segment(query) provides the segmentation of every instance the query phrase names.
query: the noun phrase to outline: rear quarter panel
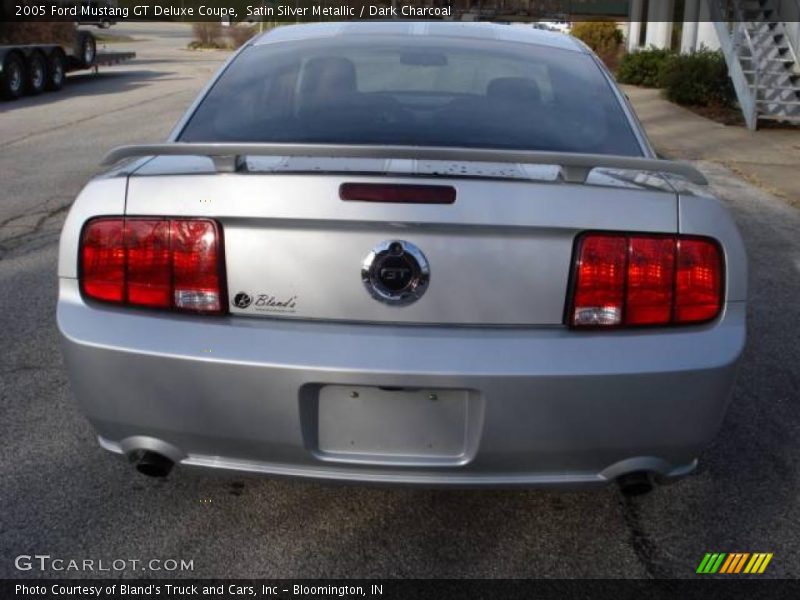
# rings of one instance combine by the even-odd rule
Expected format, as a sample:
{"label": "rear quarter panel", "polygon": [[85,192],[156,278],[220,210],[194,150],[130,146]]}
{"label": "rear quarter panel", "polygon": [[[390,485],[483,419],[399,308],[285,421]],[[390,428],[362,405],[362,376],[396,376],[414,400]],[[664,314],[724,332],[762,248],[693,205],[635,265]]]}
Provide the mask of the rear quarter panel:
{"label": "rear quarter panel", "polygon": [[682,192],[679,197],[679,224],[681,234],[709,236],[720,242],[723,250],[726,267],[726,284],[725,297],[727,302],[745,302],[747,298],[748,265],[745,247],[739,230],[731,214],[721,201],[709,193],[701,194]]}
{"label": "rear quarter panel", "polygon": [[78,256],[80,236],[84,223],[93,217],[107,215],[122,215],[125,211],[127,177],[118,176],[94,179],[84,188],[74,202],[65,221],[60,239],[58,273],[59,277],[66,278],[78,278]]}

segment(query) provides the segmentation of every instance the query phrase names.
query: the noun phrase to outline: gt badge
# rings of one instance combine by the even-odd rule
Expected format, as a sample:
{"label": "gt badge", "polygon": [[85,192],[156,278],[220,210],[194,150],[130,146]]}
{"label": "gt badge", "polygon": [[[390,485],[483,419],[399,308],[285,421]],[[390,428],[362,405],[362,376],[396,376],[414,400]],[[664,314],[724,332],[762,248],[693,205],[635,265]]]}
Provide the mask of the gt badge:
{"label": "gt badge", "polygon": [[387,304],[401,306],[413,303],[423,295],[429,285],[430,271],[428,262],[421,250],[407,241],[393,240],[379,243],[363,261],[361,272],[362,280],[368,292],[376,299]]}

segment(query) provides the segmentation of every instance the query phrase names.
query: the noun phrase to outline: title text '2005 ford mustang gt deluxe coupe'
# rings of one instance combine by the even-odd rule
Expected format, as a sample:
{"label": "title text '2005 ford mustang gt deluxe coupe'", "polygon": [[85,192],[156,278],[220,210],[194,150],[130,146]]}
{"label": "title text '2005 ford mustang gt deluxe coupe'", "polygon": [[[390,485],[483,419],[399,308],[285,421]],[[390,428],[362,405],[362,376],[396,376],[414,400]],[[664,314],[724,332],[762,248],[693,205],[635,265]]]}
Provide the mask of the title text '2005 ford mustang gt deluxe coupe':
{"label": "title text '2005 ford mustang gt deluxe coupe'", "polygon": [[175,463],[273,474],[378,483],[477,486],[591,485],[620,479],[631,490],[689,473],[722,421],[745,338],[746,258],[737,227],[692,165],[657,160],[627,102],[597,58],[584,45],[566,35],[490,24],[359,22],[281,27],[251,41],[229,61],[177,125],[167,143],[117,148],[105,160],[113,169],[91,181],[77,198],[65,224],[60,247],[58,321],[73,391],[106,450],[127,455],[144,474],[164,475]]}

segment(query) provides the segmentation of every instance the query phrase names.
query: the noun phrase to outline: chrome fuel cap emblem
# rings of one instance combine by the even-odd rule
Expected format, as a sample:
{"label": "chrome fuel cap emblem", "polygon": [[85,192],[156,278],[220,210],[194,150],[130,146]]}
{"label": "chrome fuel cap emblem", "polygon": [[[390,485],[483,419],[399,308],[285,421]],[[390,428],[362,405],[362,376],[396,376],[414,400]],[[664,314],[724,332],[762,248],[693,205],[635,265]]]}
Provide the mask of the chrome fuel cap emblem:
{"label": "chrome fuel cap emblem", "polygon": [[400,240],[383,241],[375,247],[363,261],[361,272],[362,280],[368,292],[376,299],[387,304],[401,306],[413,303],[425,293],[430,279],[430,270],[428,262],[421,250],[409,242]]}

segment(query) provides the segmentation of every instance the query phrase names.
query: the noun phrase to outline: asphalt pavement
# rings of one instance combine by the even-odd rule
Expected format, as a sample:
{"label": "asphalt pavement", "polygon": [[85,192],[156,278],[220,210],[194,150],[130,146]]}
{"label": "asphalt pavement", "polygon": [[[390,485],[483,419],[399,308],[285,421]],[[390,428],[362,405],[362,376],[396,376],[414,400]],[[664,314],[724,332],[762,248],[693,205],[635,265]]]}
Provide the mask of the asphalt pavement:
{"label": "asphalt pavement", "polygon": [[[740,224],[749,252],[751,295],[748,345],[729,413],[715,442],[701,455],[697,474],[638,499],[624,499],[615,487],[590,492],[437,490],[343,486],[178,468],[165,482],[146,478],[98,447],[93,431],[78,412],[66,380],[55,324],[57,240],[69,205],[108,149],[122,144],[161,140],[227,53],[185,51],[189,26],[150,24],[112,28],[141,40],[112,48],[137,51],[138,60],[126,66],[103,69],[99,75],[71,75],[63,92],[0,105],[0,523],[0,577],[41,576],[90,576],[94,573],[20,572],[13,563],[18,554],[45,554],[66,559],[172,559],[193,561],[193,569],[173,576],[211,577],[692,577],[705,552],[774,552],[765,577],[800,576],[800,402],[800,301],[800,210],[747,183],[713,162],[699,163]],[[166,574],[129,570],[118,574],[134,576]]]}

